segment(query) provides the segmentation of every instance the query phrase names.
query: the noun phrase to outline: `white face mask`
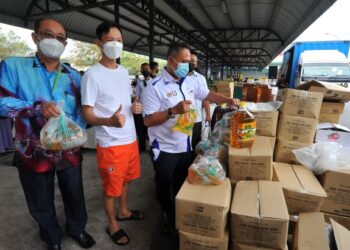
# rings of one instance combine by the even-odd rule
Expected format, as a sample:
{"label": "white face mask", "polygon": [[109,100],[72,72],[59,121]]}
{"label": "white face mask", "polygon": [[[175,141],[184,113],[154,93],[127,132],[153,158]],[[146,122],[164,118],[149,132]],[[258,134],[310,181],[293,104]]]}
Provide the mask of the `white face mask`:
{"label": "white face mask", "polygon": [[57,59],[61,56],[65,49],[65,46],[60,42],[55,39],[49,38],[44,38],[46,39],[42,39],[38,44],[38,48],[46,57],[50,58]]}
{"label": "white face mask", "polygon": [[106,56],[111,59],[116,59],[120,57],[123,48],[123,44],[119,42],[115,41],[110,41],[103,44],[103,51]]}

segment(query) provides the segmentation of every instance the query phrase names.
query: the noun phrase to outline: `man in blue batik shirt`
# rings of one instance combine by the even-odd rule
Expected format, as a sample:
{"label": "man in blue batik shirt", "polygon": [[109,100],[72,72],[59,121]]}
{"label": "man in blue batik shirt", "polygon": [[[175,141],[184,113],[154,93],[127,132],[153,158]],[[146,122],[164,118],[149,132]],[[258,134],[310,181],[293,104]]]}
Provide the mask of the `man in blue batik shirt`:
{"label": "man in blue batik shirt", "polygon": [[79,148],[59,151],[53,151],[45,150],[40,147],[40,131],[49,118],[58,116],[60,112],[56,104],[64,100],[63,110],[68,117],[84,128],[85,124],[81,114],[80,81],[80,74],[72,68],[61,63],[59,59],[65,48],[67,36],[64,27],[57,21],[50,19],[41,19],[36,22],[32,36],[33,40],[39,49],[35,57],[11,57],[2,61],[0,65],[0,116],[15,118],[16,141],[15,160],[19,172],[19,176],[26,199],[30,214],[38,222],[40,231],[40,238],[48,244],[48,249],[61,249],[61,243],[62,233],[57,220],[54,203],[54,179],[56,173],[64,205],[66,218],[66,228],[68,235],[74,239],[84,248],[89,248],[95,244],[94,240],[85,230],[87,219],[84,196],[81,165],[82,161],[82,155]]}

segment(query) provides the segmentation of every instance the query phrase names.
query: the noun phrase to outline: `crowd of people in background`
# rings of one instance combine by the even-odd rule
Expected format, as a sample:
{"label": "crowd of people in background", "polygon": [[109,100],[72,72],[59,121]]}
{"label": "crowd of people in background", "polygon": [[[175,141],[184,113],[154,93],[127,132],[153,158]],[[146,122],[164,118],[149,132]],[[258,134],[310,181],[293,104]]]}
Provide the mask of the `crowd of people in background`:
{"label": "crowd of people in background", "polygon": [[[128,208],[128,190],[131,182],[141,177],[140,172],[140,152],[149,149],[155,172],[155,184],[156,196],[162,210],[164,219],[163,232],[170,234],[175,234],[175,197],[187,175],[187,170],[194,158],[194,147],[199,141],[203,122],[211,122],[209,102],[238,105],[238,100],[229,98],[209,90],[204,76],[197,71],[197,56],[187,44],[177,43],[170,45],[166,56],[167,64],[162,70],[156,62],[144,63],[139,67],[142,78],[137,80],[134,94],[131,86],[127,69],[117,63],[123,49],[123,37],[120,29],[116,24],[102,23],[96,28],[96,44],[99,48],[102,56],[100,61],[82,75],[69,65],[59,62],[67,42],[67,34],[63,24],[47,17],[36,21],[32,37],[38,51],[34,57],[9,57],[0,63],[0,116],[14,118],[16,134],[15,161],[30,214],[38,222],[40,238],[47,243],[48,249],[61,250],[62,234],[56,214],[54,203],[54,180],[57,176],[64,206],[67,234],[83,248],[89,248],[96,244],[94,237],[85,231],[88,217],[86,212],[82,174],[82,153],[80,148],[56,151],[45,150],[40,145],[40,131],[50,118],[58,117],[62,111],[72,120],[82,128],[95,127],[97,144],[96,148],[97,168],[102,181],[103,203],[107,219],[106,233],[116,245],[127,245],[130,241],[130,237],[121,227],[118,222],[128,220],[143,220],[146,215],[141,211]],[[192,135],[173,130],[178,117],[195,109],[197,118]],[[115,212],[115,201],[119,199],[119,211]],[[60,101],[64,101],[63,107],[56,106]],[[202,115],[203,106],[206,114]]]}

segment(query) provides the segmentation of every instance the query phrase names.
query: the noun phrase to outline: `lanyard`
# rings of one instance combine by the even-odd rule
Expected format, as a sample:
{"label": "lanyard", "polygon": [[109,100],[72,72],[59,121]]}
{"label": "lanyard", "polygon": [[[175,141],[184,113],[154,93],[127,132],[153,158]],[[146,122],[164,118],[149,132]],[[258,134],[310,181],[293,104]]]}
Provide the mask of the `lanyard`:
{"label": "lanyard", "polygon": [[[60,79],[61,74],[62,70],[62,68],[60,64],[58,67],[58,71],[54,81],[54,83],[51,89],[51,95],[53,98],[53,91],[57,88],[59,79]],[[44,80],[46,80],[47,83],[50,88],[50,80],[47,76],[44,70],[43,65],[40,66],[41,70],[40,71],[42,76]]]}
{"label": "lanyard", "polygon": [[54,91],[57,87],[59,79],[61,75],[62,69],[60,65],[59,66],[58,72],[55,78],[54,83],[52,88],[52,92],[54,92]]}

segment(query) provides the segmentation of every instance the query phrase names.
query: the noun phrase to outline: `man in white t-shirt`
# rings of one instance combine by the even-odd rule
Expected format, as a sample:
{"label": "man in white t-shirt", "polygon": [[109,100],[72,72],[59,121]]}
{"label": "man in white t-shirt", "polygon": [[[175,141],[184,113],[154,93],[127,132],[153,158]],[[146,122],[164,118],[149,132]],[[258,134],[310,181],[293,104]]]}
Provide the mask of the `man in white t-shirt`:
{"label": "man in white t-shirt", "polygon": [[[141,100],[143,105],[144,122],[148,129],[148,133],[153,154],[152,158],[154,166],[155,172],[156,195],[162,209],[165,221],[166,222],[163,228],[167,232],[174,232],[175,206],[175,197],[187,176],[188,168],[192,162],[192,153],[191,139],[192,129],[189,129],[191,124],[182,124],[177,123],[179,116],[189,112],[194,106],[192,105],[196,99],[220,103],[226,103],[230,105],[238,105],[238,101],[210,91],[206,88],[195,87],[187,77],[189,71],[190,53],[189,47],[185,44],[180,43],[170,45],[167,54],[167,65],[161,72],[160,76],[154,78],[143,92]],[[185,125],[180,129],[176,124]]]}
{"label": "man in white t-shirt", "polygon": [[[201,137],[203,117],[202,112],[202,111],[204,107],[205,113],[205,122],[209,124],[206,124],[209,126],[211,121],[210,110],[210,105],[209,101],[204,100],[204,101],[196,99],[195,102],[197,113],[197,118],[195,123],[193,127],[192,142],[192,147],[194,151],[195,149],[197,144],[201,141]],[[189,64],[189,72],[187,78],[191,80],[193,85],[196,87],[201,88],[208,89],[207,81],[203,75],[199,73],[194,69],[196,69],[198,64],[198,60],[197,55],[193,52],[191,52],[191,60]]]}
{"label": "man in white t-shirt", "polygon": [[[131,101],[132,91],[129,81],[128,70],[116,63],[116,59],[120,57],[123,48],[121,30],[114,24],[102,23],[97,27],[96,32],[97,37],[96,44],[101,50],[102,54],[102,58],[99,63],[88,70],[83,76],[81,86],[83,113],[87,123],[96,126],[97,158],[99,173],[102,179],[104,194],[104,206],[108,218],[109,224],[106,231],[116,245],[125,245],[129,243],[129,237],[120,227],[117,221],[126,220],[138,220],[144,218],[144,214],[139,211],[129,210],[127,206],[127,201],[128,183],[140,177],[140,162],[133,115],[142,113],[142,104],[136,99],[133,104]],[[119,208],[119,213],[116,217],[115,208],[115,200],[118,197],[120,201]]]}

